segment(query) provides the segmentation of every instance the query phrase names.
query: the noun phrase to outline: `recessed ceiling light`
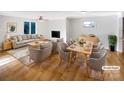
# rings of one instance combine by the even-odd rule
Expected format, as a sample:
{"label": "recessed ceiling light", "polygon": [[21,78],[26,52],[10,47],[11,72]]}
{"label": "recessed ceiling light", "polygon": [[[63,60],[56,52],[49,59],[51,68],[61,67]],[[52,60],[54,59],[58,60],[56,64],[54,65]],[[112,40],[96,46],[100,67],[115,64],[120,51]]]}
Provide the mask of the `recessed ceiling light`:
{"label": "recessed ceiling light", "polygon": [[83,12],[83,14],[87,12],[85,11],[81,11],[82,14]]}

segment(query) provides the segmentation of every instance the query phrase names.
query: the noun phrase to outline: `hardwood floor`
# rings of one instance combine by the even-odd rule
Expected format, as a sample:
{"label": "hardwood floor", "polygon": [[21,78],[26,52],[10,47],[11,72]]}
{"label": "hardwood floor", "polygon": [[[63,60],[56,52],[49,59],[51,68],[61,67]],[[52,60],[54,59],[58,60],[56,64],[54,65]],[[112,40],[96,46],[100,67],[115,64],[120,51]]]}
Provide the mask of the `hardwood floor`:
{"label": "hardwood floor", "polygon": [[[41,63],[34,63],[30,65],[25,65],[15,58],[5,52],[1,53],[0,54],[0,80],[12,80],[16,81],[21,80],[25,81],[25,80],[29,81],[30,80],[46,80],[44,81],[50,80],[55,81],[53,80],[60,81],[74,81],[72,80],[81,81],[96,80],[98,79],[94,79],[91,77],[87,77],[86,67],[85,69],[80,63],[76,63],[76,62],[69,67],[66,66],[68,65],[64,63],[59,66],[58,67],[59,61],[58,56],[57,54],[52,56],[46,60]],[[107,65],[113,65],[120,66],[120,70],[118,71],[105,71],[104,74],[104,80],[124,80],[124,54],[116,52],[109,52],[107,56],[106,66]],[[96,75],[98,75],[97,73]]]}

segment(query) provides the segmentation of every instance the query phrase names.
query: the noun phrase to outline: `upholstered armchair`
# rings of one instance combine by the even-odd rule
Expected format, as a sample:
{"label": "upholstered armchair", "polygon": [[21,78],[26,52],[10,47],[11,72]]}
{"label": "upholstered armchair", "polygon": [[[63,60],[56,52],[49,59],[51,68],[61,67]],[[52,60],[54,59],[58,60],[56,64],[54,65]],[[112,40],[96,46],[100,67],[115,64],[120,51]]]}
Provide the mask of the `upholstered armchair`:
{"label": "upholstered armchair", "polygon": [[[107,51],[106,50],[102,50],[102,51],[96,54],[88,59],[88,67],[91,69],[89,70],[93,70],[97,72],[99,72],[97,71],[101,72],[102,76],[103,74],[102,66],[106,65],[105,64]],[[103,78],[104,80],[104,77]]]}
{"label": "upholstered armchair", "polygon": [[29,47],[29,53],[30,59],[34,61],[35,62],[40,62],[46,59],[51,55],[52,49],[52,42],[51,42],[41,45],[39,49],[37,48]]}
{"label": "upholstered armchair", "polygon": [[69,60],[69,52],[65,49],[69,46],[67,44],[63,42],[59,42],[57,46],[58,48],[59,55],[60,61],[60,65],[61,63],[62,62],[68,62]]}
{"label": "upholstered armchair", "polygon": [[93,46],[92,55],[91,53],[90,57],[95,57],[100,54],[101,54],[101,52],[105,50],[103,45],[100,41],[94,48]]}
{"label": "upholstered armchair", "polygon": [[52,41],[53,44],[53,48],[52,53],[54,54],[58,53],[58,50],[57,45],[59,42],[63,42],[63,38],[60,38],[55,41]]}
{"label": "upholstered armchair", "polygon": [[97,52],[105,47],[103,45],[100,41],[98,44],[93,46],[93,48],[92,52]]}
{"label": "upholstered armchair", "polygon": [[70,46],[72,43],[73,45],[73,41],[72,40],[69,40],[65,42]]}

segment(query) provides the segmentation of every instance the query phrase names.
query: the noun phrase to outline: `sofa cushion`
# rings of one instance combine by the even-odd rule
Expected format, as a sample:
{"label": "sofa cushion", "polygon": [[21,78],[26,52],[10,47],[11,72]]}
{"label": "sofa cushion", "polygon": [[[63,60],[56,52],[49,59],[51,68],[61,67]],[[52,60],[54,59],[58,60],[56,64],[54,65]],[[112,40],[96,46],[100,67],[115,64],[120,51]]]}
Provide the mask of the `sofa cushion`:
{"label": "sofa cushion", "polygon": [[17,36],[13,36],[12,39],[13,40],[16,42],[18,42],[18,40]]}
{"label": "sofa cushion", "polygon": [[24,40],[27,42],[31,42],[35,40],[33,39]]}
{"label": "sofa cushion", "polygon": [[22,39],[23,41],[22,36],[16,36],[18,37],[18,41],[22,41]]}
{"label": "sofa cushion", "polygon": [[43,35],[38,35],[39,40],[40,39],[44,39]]}
{"label": "sofa cushion", "polygon": [[24,41],[16,42],[16,44],[24,44],[29,42],[26,40],[22,40]]}
{"label": "sofa cushion", "polygon": [[28,39],[27,35],[24,35],[22,36],[23,40],[27,40]]}
{"label": "sofa cushion", "polygon": [[37,39],[41,37],[37,34],[32,34],[34,35],[29,35],[30,37],[30,39]]}
{"label": "sofa cushion", "polygon": [[31,39],[31,35],[27,35],[27,39]]}
{"label": "sofa cushion", "polygon": [[37,37],[37,35],[32,35],[32,39],[36,39]]}
{"label": "sofa cushion", "polygon": [[36,38],[39,38],[39,35],[37,33]]}

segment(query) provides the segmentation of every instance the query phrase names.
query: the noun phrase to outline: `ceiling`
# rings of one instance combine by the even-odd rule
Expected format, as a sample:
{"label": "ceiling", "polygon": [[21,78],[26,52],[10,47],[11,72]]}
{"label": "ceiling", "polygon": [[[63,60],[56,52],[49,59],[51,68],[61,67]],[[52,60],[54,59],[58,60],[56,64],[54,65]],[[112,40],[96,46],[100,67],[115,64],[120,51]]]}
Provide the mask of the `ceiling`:
{"label": "ceiling", "polygon": [[0,15],[11,16],[18,17],[29,18],[34,19],[38,19],[40,15],[41,17],[42,15],[43,19],[57,19],[72,18],[78,18],[90,16],[104,16],[113,15],[117,15],[118,13],[118,15],[122,12],[112,11],[0,11]]}

